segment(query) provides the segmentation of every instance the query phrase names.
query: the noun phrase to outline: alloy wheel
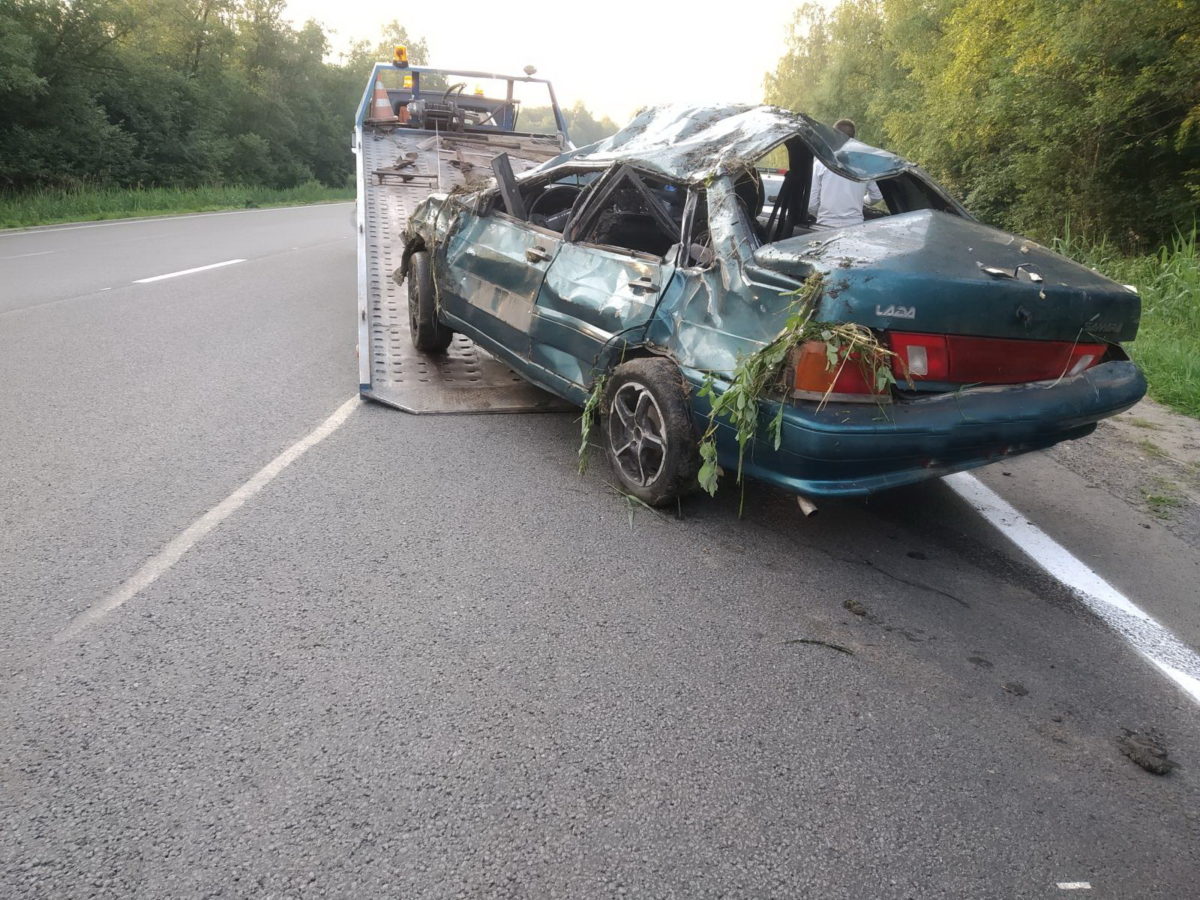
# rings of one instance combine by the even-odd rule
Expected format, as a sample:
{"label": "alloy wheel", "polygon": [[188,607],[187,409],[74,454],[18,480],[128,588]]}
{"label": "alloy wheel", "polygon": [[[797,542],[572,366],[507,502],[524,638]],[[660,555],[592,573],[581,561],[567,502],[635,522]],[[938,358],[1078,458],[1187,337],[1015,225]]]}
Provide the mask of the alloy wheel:
{"label": "alloy wheel", "polygon": [[667,452],[667,440],[662,413],[654,397],[644,384],[630,380],[620,386],[613,397],[608,423],[608,438],[613,457],[626,477],[634,484],[645,486],[652,484],[662,472]]}

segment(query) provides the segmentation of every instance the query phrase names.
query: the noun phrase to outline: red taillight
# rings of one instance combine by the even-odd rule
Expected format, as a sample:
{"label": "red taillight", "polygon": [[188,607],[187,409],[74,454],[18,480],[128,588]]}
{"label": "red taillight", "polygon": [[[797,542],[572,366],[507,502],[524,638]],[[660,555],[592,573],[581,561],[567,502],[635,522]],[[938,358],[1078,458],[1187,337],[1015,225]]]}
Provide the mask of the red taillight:
{"label": "red taillight", "polygon": [[906,373],[915,381],[929,381],[959,384],[1011,384],[1055,379],[1078,374],[1101,359],[1106,349],[1104,344],[971,337],[955,335],[935,335],[899,332],[889,334],[892,349],[898,354],[893,366],[898,377]]}
{"label": "red taillight", "polygon": [[831,366],[829,354],[829,345],[822,341],[807,341],[793,352],[794,379],[793,397],[818,401],[866,402],[879,403],[891,402],[890,390],[876,392],[857,353],[847,358],[841,355]]}
{"label": "red taillight", "polygon": [[999,384],[1049,380],[1076,374],[1102,357],[1105,349],[1103,344],[1079,344],[1072,342],[1059,342],[976,338],[953,336],[949,340],[952,379],[961,383],[977,382]]}

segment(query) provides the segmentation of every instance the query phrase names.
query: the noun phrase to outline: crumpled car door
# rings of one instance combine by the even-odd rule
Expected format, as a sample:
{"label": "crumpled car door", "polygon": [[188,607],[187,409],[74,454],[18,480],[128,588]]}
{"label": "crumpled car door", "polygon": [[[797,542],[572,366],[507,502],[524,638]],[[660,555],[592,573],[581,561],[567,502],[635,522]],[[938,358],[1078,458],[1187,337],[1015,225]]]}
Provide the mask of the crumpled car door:
{"label": "crumpled car door", "polygon": [[559,234],[494,211],[483,216],[465,212],[463,222],[448,244],[446,252],[446,275],[455,303],[449,310],[518,358],[528,359],[530,345],[530,329],[535,302],[548,267],[558,252],[562,239]]}
{"label": "crumpled car door", "polygon": [[531,329],[531,362],[561,378],[569,392],[579,393],[610,365],[605,352],[620,350],[619,335],[635,342],[641,339],[635,333],[651,319],[667,279],[673,274],[674,247],[679,239],[685,193],[671,184],[648,185],[641,175],[626,166],[616,166],[596,184],[583,208],[576,210],[566,229],[566,238],[539,292]]}
{"label": "crumpled car door", "polygon": [[533,362],[576,386],[586,388],[604,366],[599,356],[613,337],[648,322],[653,313],[662,289],[673,273],[674,266],[647,254],[583,244],[564,243],[550,267],[538,297],[531,328],[532,345],[529,357]]}

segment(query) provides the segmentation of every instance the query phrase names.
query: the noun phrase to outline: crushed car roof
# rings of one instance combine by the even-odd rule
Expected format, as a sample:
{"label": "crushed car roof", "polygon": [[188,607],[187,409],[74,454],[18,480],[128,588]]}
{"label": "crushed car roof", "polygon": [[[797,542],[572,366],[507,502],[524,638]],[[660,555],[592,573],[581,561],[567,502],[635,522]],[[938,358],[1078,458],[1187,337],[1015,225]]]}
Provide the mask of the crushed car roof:
{"label": "crushed car roof", "polygon": [[805,115],[775,107],[736,104],[720,106],[660,106],[644,110],[619,132],[599,142],[563,154],[538,167],[539,173],[567,164],[607,165],[623,161],[647,173],[677,182],[697,184],[719,175],[746,169],[772,149],[792,137],[800,137],[828,168],[849,178],[862,181],[891,176],[915,167],[892,153],[859,142]]}

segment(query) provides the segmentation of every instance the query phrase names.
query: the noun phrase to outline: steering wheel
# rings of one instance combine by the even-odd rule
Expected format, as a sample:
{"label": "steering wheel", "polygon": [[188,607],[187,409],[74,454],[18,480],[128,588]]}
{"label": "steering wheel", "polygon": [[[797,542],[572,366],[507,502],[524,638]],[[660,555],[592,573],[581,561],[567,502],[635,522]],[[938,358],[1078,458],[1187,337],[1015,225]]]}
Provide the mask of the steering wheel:
{"label": "steering wheel", "polygon": [[[570,208],[583,190],[581,186],[572,184],[551,184],[533,201],[528,210],[529,215],[537,214],[548,215]],[[547,212],[545,208],[556,203],[550,208]]]}
{"label": "steering wheel", "polygon": [[461,82],[451,85],[444,93],[442,99],[442,103],[448,103],[451,94],[456,92],[461,95],[467,86],[465,82]]}

